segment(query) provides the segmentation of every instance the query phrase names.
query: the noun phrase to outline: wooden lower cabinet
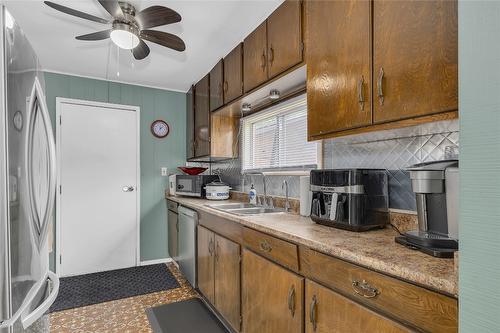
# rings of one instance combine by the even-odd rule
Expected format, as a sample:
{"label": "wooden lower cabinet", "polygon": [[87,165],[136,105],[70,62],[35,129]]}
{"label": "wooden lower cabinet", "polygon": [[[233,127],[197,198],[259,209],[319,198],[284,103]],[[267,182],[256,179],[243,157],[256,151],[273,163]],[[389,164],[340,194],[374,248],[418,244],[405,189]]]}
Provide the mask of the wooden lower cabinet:
{"label": "wooden lower cabinet", "polygon": [[241,322],[240,289],[240,245],[216,234],[215,235],[215,301],[214,305],[221,314],[230,324],[236,331],[240,331]]}
{"label": "wooden lower cabinet", "polygon": [[198,246],[197,258],[198,276],[198,288],[202,294],[206,297],[209,302],[213,304],[215,300],[215,291],[214,287],[215,273],[214,269],[215,265],[214,254],[214,250],[215,234],[211,231],[201,226],[198,226],[197,246]]}
{"label": "wooden lower cabinet", "polygon": [[221,236],[201,226],[198,226],[198,287],[200,291],[232,327],[236,331],[240,331],[241,322],[240,297],[240,270],[240,245]]}
{"label": "wooden lower cabinet", "polygon": [[346,298],[335,292],[307,279],[305,285],[306,324],[305,329],[305,333],[396,333],[411,332],[410,330],[393,321],[374,312]]}
{"label": "wooden lower cabinet", "polygon": [[276,333],[280,332],[295,333],[301,333],[303,330],[303,314],[304,280],[301,276],[297,275],[278,265],[244,248],[243,253],[242,276],[242,297],[243,333]]}

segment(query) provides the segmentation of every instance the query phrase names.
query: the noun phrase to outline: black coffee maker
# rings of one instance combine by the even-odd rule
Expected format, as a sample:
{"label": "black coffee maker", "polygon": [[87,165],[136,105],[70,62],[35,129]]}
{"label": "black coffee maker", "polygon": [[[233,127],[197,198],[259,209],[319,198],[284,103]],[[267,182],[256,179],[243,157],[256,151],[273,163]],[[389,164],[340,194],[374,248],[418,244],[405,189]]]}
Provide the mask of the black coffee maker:
{"label": "black coffee maker", "polygon": [[364,231],[375,228],[381,228],[389,223],[388,200],[388,178],[386,170],[374,169],[333,169],[331,170],[312,170],[310,176],[310,188],[312,192],[311,219],[319,224],[354,231]]}

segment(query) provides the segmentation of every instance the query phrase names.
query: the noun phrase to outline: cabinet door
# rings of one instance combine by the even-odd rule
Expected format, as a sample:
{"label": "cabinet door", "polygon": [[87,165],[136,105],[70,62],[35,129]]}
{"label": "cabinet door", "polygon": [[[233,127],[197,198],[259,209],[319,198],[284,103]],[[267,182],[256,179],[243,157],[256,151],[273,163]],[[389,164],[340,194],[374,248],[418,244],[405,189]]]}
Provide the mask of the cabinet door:
{"label": "cabinet door", "polygon": [[218,235],[215,236],[215,307],[223,317],[227,320],[236,331],[240,331],[240,317],[241,313],[240,308],[240,245]]}
{"label": "cabinet door", "polygon": [[248,333],[274,333],[278,332],[297,333],[301,333],[303,326],[303,278],[247,250],[243,250],[242,279],[243,283],[242,296],[243,332]]}
{"label": "cabinet door", "polygon": [[308,122],[308,135],[310,140],[316,136],[370,124],[372,120],[370,102],[371,98],[370,67],[370,1],[305,1],[307,45],[306,52],[307,74]]}
{"label": "cabinet door", "polygon": [[244,91],[247,92],[258,86],[266,81],[268,77],[267,70],[267,37],[266,20],[244,40],[243,54],[244,53],[243,65],[244,67]]}
{"label": "cabinet door", "polygon": [[214,111],[223,105],[223,62],[221,59],[209,73],[210,83],[210,111]]}
{"label": "cabinet door", "polygon": [[237,47],[232,50],[224,59],[224,103],[230,102],[239,97],[243,94],[243,79],[242,44],[240,43]]}
{"label": "cabinet door", "polygon": [[194,99],[195,95],[194,94],[194,86],[192,86],[187,93],[186,98],[187,98],[186,103],[187,110],[186,121],[186,147],[187,159],[193,158],[195,155],[195,145],[194,118],[195,113],[194,106],[195,108]]}
{"label": "cabinet door", "polygon": [[302,61],[302,40],[301,17],[301,2],[296,0],[286,0],[281,6],[270,15],[267,21],[268,68],[269,78],[281,73]]}
{"label": "cabinet door", "polygon": [[195,86],[195,157],[208,156],[210,153],[210,137],[209,124],[210,120],[209,101],[209,76],[208,74],[198,82]]}
{"label": "cabinet door", "polygon": [[214,286],[214,264],[215,262],[214,257],[215,237],[214,233],[201,226],[198,226],[197,241],[198,253],[197,257],[198,279],[198,287],[201,293],[213,304],[215,299]]}
{"label": "cabinet door", "polygon": [[346,298],[335,292],[309,280],[306,280],[306,295],[305,299],[306,313],[306,333],[396,333],[411,332],[410,330],[393,321],[378,314]]}
{"label": "cabinet door", "polygon": [[374,122],[382,122],[438,113],[458,109],[458,46],[457,1],[392,1],[380,0],[373,3],[374,49],[374,95]]}

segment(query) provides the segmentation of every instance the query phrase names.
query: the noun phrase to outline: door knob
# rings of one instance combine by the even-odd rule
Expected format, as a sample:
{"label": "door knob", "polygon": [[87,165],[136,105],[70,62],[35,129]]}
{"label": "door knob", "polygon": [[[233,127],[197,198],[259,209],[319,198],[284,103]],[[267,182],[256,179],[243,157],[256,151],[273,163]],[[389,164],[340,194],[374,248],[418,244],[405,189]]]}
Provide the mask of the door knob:
{"label": "door knob", "polygon": [[132,192],[134,191],[134,187],[132,186],[125,186],[122,188],[123,192]]}

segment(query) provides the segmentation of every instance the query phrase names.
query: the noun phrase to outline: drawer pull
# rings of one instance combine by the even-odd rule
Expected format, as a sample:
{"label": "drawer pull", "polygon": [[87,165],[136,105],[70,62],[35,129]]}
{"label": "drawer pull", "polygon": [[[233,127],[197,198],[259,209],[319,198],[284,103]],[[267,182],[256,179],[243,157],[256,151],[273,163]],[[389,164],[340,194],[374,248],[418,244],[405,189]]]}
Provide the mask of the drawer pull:
{"label": "drawer pull", "polygon": [[274,58],[274,50],[272,46],[271,46],[269,50],[270,57],[269,61],[271,65],[273,64],[275,56]]}
{"label": "drawer pull", "polygon": [[366,298],[374,298],[378,295],[380,294],[380,293],[377,288],[373,287],[370,285],[364,280],[360,282],[356,280],[355,279],[352,283],[353,291],[354,289],[355,293]]}
{"label": "drawer pull", "polygon": [[289,291],[288,296],[288,308],[290,311],[292,315],[292,317],[294,317],[295,309],[295,289],[294,285],[292,285]]}
{"label": "drawer pull", "polygon": [[265,70],[266,66],[266,54],[264,50],[261,57],[261,67],[263,71]]}
{"label": "drawer pull", "polygon": [[313,295],[313,296],[312,300],[310,304],[309,318],[311,325],[312,323],[313,330],[315,333],[317,326],[317,300],[316,295]]}
{"label": "drawer pull", "polygon": [[272,248],[270,244],[265,240],[260,242],[260,249],[265,252],[269,252],[268,253],[272,251]]}

